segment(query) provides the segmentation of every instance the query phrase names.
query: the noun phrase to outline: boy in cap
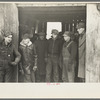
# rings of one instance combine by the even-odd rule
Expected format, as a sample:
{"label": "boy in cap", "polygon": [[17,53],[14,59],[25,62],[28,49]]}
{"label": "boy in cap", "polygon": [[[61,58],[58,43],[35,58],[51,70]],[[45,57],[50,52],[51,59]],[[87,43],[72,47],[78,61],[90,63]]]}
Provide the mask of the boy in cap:
{"label": "boy in cap", "polygon": [[12,39],[13,37],[11,32],[6,31],[2,31],[2,41],[0,43],[0,82],[14,82],[15,81],[14,78],[13,73],[14,69],[14,65],[15,66],[19,63],[21,56],[17,49],[16,48],[12,43]]}
{"label": "boy in cap", "polygon": [[76,59],[77,50],[77,46],[75,42],[74,43],[74,38],[75,38],[73,33],[69,32],[70,31],[65,31],[63,35],[65,42],[63,45],[62,53],[63,61],[62,76],[63,83],[64,82],[74,82],[75,74]]}
{"label": "boy in cap", "polygon": [[86,48],[86,36],[85,27],[85,23],[81,22],[76,26],[78,27],[76,27],[79,34],[79,45],[78,50],[79,54],[77,55],[79,55],[79,59],[78,72],[78,77],[79,77],[81,82],[85,82],[85,62]]}
{"label": "boy in cap", "polygon": [[21,42],[20,43],[19,49],[22,57],[21,56],[21,61],[20,65],[21,69],[21,72],[23,72],[23,78],[24,80],[22,81],[27,82],[35,82],[35,72],[37,68],[37,57],[35,45],[33,44],[32,43],[30,40],[29,34],[25,33]]}
{"label": "boy in cap", "polygon": [[[51,35],[52,33],[52,39],[51,37],[48,41],[48,46],[47,51],[48,49],[47,55],[48,53],[48,59],[46,69],[46,82],[50,82],[51,80],[51,74],[53,77],[53,80],[54,82],[58,82],[59,78],[58,67],[59,60],[58,62],[61,51],[61,42],[59,38],[58,37],[58,32],[59,34],[58,30],[54,29],[53,28]],[[52,74],[53,72],[53,75]]]}
{"label": "boy in cap", "polygon": [[47,55],[47,41],[45,37],[47,35],[43,32],[41,32],[39,33],[38,34],[39,37],[38,40],[35,41],[35,43],[37,54],[38,59],[37,60],[37,66],[38,68],[36,72],[36,82],[45,82],[46,70],[46,65],[47,61],[46,63]]}

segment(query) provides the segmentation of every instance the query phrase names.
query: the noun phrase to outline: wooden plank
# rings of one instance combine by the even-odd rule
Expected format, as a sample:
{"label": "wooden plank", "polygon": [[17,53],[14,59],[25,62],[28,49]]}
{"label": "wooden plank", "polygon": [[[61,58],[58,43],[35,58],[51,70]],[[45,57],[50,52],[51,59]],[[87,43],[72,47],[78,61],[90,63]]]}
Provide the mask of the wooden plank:
{"label": "wooden plank", "polygon": [[100,82],[100,11],[97,10],[97,8],[96,4],[87,4],[87,25],[86,40],[86,82]]}
{"label": "wooden plank", "polygon": [[26,2],[28,3],[16,3],[17,7],[40,7],[38,6],[43,7],[56,6],[86,6],[86,3],[75,3],[61,2],[38,2],[30,3]]}

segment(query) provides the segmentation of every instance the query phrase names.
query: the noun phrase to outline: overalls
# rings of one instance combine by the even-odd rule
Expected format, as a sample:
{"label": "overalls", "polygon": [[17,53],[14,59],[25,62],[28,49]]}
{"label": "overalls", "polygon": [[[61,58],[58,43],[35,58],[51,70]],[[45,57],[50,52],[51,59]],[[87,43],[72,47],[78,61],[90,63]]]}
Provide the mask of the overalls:
{"label": "overalls", "polygon": [[[63,82],[74,82],[75,72],[75,64],[72,60],[70,63],[71,57],[71,55],[69,51],[68,52],[68,47],[71,45],[72,41],[67,45],[65,44],[67,43],[64,43],[62,51],[63,61],[63,65],[62,74],[62,78]],[[71,64],[71,62],[72,62],[72,63]]]}

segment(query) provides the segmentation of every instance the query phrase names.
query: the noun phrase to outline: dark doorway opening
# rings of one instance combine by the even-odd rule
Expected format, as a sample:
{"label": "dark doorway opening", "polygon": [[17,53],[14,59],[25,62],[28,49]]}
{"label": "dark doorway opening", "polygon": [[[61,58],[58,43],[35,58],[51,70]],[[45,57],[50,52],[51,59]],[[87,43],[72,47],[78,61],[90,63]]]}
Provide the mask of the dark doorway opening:
{"label": "dark doorway opening", "polygon": [[[81,21],[85,22],[86,24],[86,6],[57,6],[49,7],[51,6],[47,7],[37,7],[31,6],[33,7],[18,7],[19,17],[19,23],[20,25],[24,25],[28,26],[28,27],[30,31],[33,26],[34,28],[34,32],[31,32],[32,35],[30,36],[33,36],[33,34],[37,34],[39,32],[45,32],[47,35],[47,23],[50,22],[61,22],[61,32],[64,33],[64,31],[73,31],[75,33],[77,32],[76,27],[77,23]],[[20,36],[19,41],[20,41],[23,34],[23,31],[21,30],[19,30],[19,34]],[[76,66],[76,76],[75,81],[78,82],[77,74],[78,66]]]}

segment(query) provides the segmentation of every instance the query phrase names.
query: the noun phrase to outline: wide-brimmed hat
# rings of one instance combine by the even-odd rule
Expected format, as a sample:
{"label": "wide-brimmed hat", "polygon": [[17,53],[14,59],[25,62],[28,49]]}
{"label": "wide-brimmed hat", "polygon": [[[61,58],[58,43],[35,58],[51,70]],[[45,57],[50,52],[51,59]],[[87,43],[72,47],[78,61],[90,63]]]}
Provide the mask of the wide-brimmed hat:
{"label": "wide-brimmed hat", "polygon": [[51,33],[52,34],[58,35],[59,33],[57,29],[53,29]]}

